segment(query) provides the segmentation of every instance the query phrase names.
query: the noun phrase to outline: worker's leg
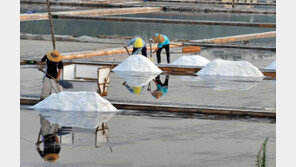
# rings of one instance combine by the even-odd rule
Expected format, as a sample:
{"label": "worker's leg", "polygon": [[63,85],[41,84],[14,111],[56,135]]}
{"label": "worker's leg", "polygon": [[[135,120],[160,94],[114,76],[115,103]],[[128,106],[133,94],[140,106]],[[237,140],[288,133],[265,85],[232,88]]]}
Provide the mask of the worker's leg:
{"label": "worker's leg", "polygon": [[132,56],[134,54],[137,49],[138,48],[133,47]]}
{"label": "worker's leg", "polygon": [[147,48],[145,47],[143,47],[141,51],[142,55],[146,57],[147,57]]}
{"label": "worker's leg", "polygon": [[162,47],[158,49],[157,54],[157,63],[161,63],[161,55],[160,57],[161,53],[161,52],[163,48],[163,47]]}
{"label": "worker's leg", "polygon": [[56,80],[50,79],[51,84],[52,92],[57,93],[64,91],[63,90],[61,86],[57,83],[54,81]]}
{"label": "worker's leg", "polygon": [[164,47],[166,51],[167,61],[168,65],[170,62],[170,54],[169,45],[170,44],[164,46]]}
{"label": "worker's leg", "polygon": [[41,97],[39,98],[43,99],[50,95],[51,93],[51,86],[52,88],[51,84],[50,79],[46,77],[44,77],[43,80],[43,85],[41,91]]}
{"label": "worker's leg", "polygon": [[163,85],[168,87],[169,77],[169,75],[166,75],[164,84]]}

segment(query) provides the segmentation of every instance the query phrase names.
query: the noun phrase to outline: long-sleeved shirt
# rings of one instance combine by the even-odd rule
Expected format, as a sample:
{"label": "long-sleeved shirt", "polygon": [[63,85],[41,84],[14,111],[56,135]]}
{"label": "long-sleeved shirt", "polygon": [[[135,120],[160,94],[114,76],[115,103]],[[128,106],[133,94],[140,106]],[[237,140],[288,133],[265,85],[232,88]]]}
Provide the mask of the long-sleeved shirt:
{"label": "long-sleeved shirt", "polygon": [[160,34],[165,38],[164,42],[158,44],[158,47],[161,48],[164,46],[169,44],[170,43],[168,37],[164,35]]}
{"label": "long-sleeved shirt", "polygon": [[[136,38],[134,38],[127,43],[127,46],[134,45],[135,42],[137,38],[139,38],[140,37],[136,37]],[[140,38],[142,40],[143,46],[144,48],[146,45],[146,44],[144,40]]]}

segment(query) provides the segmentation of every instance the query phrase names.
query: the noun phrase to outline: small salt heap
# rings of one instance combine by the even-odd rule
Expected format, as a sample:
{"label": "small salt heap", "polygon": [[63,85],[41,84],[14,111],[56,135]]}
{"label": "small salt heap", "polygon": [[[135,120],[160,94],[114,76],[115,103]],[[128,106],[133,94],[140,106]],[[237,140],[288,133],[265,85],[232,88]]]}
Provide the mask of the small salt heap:
{"label": "small salt heap", "polygon": [[145,56],[139,55],[131,55],[111,71],[121,71],[132,72],[136,72],[149,73],[158,74],[162,72],[156,65],[147,58]]}
{"label": "small salt heap", "polygon": [[177,59],[173,62],[170,64],[175,65],[192,66],[204,66],[211,61],[209,61],[209,60],[201,56],[197,55],[192,55],[190,56],[182,56]]}
{"label": "small salt heap", "polygon": [[207,75],[214,76],[221,76],[240,77],[246,77],[263,78],[264,76],[261,71],[250,63],[245,61],[230,61],[218,59],[216,60],[214,60],[209,63],[201,70],[197,73],[195,73],[199,76],[209,76]]}
{"label": "small salt heap", "polygon": [[117,111],[117,109],[107,100],[103,98],[98,94],[95,92],[72,92],[65,91],[58,93],[54,93],[32,107],[33,109],[40,110],[44,109],[45,110],[49,110],[70,111],[82,111],[86,112],[90,111],[97,112],[110,112]]}
{"label": "small salt heap", "polygon": [[273,62],[268,66],[264,69],[275,70],[276,70],[276,61]]}

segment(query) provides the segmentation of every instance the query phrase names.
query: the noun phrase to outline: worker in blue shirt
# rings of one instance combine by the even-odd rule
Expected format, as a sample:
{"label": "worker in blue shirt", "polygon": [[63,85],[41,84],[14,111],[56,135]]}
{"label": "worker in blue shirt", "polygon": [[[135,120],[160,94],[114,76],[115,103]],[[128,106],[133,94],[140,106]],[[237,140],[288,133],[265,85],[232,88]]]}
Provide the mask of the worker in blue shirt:
{"label": "worker in blue shirt", "polygon": [[160,75],[159,75],[153,80],[156,85],[157,89],[155,90],[151,93],[153,97],[157,99],[162,96],[166,95],[168,90],[169,76],[170,75],[166,75],[165,80],[165,81],[163,84],[160,79]]}
{"label": "worker in blue shirt", "polygon": [[155,54],[153,53],[157,52],[157,62],[158,64],[161,63],[161,57],[160,57],[162,49],[164,48],[166,50],[167,62],[168,63],[170,63],[170,58],[169,43],[170,43],[168,37],[164,35],[160,34],[155,34],[152,39],[153,39],[155,43],[158,43],[158,45],[154,52],[151,54]]}
{"label": "worker in blue shirt", "polygon": [[128,46],[133,45],[133,48],[132,55],[137,54],[139,54],[141,50],[141,54],[146,57],[147,57],[147,51],[146,44],[144,40],[138,37],[137,37],[135,38],[134,38],[127,43],[127,46],[125,46],[126,49],[127,47]]}

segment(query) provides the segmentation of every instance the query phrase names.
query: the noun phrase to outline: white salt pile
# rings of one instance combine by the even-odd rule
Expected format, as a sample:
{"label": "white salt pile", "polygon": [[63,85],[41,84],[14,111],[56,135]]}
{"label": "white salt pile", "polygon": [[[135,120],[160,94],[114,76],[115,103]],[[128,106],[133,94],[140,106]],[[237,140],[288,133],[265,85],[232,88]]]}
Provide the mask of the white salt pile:
{"label": "white salt pile", "polygon": [[242,77],[246,77],[263,78],[264,75],[262,73],[258,68],[254,66],[250,63],[245,61],[230,61],[218,59],[216,60],[214,60],[209,63],[201,70],[197,73],[195,73],[199,76],[205,75],[225,76]]}
{"label": "white salt pile", "polygon": [[158,74],[162,72],[156,65],[147,58],[145,56],[139,55],[131,55],[111,71],[119,71],[134,72],[151,73]]}
{"label": "white salt pile", "polygon": [[264,69],[267,69],[276,70],[276,61],[273,62],[268,66]]}
{"label": "white salt pile", "polygon": [[107,112],[117,111],[117,109],[108,101],[103,98],[98,94],[95,92],[73,92],[63,91],[63,92],[51,94],[51,95],[40,102],[33,106],[33,108],[38,110],[42,109],[49,110],[72,111],[86,111]]}
{"label": "white salt pile", "polygon": [[194,55],[190,56],[182,56],[177,59],[173,62],[172,61],[171,65],[176,65],[193,66],[204,66],[211,61],[209,61],[209,60],[201,56],[197,55]]}

